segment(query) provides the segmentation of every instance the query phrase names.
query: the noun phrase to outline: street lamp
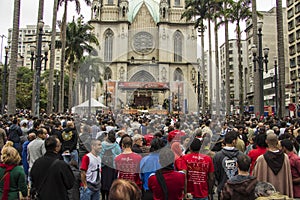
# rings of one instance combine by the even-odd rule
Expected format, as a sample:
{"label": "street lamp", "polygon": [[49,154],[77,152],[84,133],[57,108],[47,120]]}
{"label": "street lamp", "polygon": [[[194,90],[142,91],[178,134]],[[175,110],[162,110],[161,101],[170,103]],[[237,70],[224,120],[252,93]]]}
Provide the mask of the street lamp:
{"label": "street lamp", "polygon": [[91,95],[92,91],[92,84],[95,80],[93,76],[92,78],[92,67],[90,64],[88,74],[88,79],[87,77],[86,81],[88,84],[88,89],[87,87],[88,95],[88,120],[92,119],[91,118],[91,103],[92,93]]}
{"label": "street lamp", "polygon": [[180,108],[180,85],[178,84],[180,84],[179,80],[175,81],[177,82],[177,91],[178,89],[177,93],[178,94],[177,97],[178,95],[177,99],[178,101],[177,106],[178,114],[179,116]]}
{"label": "street lamp", "polygon": [[56,71],[55,78],[55,112],[58,112],[58,105],[59,91],[59,84],[58,86],[59,82],[58,77],[59,77],[59,73],[60,72]]}
{"label": "street lamp", "polygon": [[7,47],[5,47],[5,60],[3,73],[2,82],[2,97],[1,112],[2,116],[4,113],[6,101],[6,86],[7,70],[7,64],[8,56],[9,48]]}
{"label": "street lamp", "polygon": [[48,60],[47,56],[48,56],[49,47],[47,43],[46,44],[44,48],[44,51],[45,55],[43,56],[41,55],[42,47],[42,38],[43,32],[44,22],[40,21],[38,23],[38,31],[39,29],[38,38],[38,43],[37,54],[34,58],[35,47],[31,46],[30,48],[31,52],[31,69],[33,69],[33,61],[35,58],[36,62],[36,69],[35,92],[35,111],[34,115],[38,117],[39,116],[40,98],[40,82],[41,68],[42,62],[44,59],[45,63],[45,68],[46,70],[46,65]]}
{"label": "street lamp", "polygon": [[[253,60],[254,68],[254,72],[256,72],[256,61],[258,64],[258,68],[259,84],[258,82],[259,88],[259,98],[258,96],[259,102],[259,110],[260,116],[263,116],[264,112],[264,96],[263,92],[264,88],[263,71],[264,71],[263,67],[263,63],[265,63],[265,71],[267,74],[268,68],[267,70],[268,56],[269,48],[265,47],[264,50],[262,49],[262,27],[263,23],[262,22],[258,22],[257,26],[258,30],[258,34],[257,32],[258,38],[258,42],[259,42],[258,46],[258,50],[257,52],[257,48],[254,44],[252,47]],[[264,51],[264,58],[263,56],[263,52]],[[258,52],[258,57],[257,55]]]}
{"label": "street lamp", "polygon": [[275,111],[277,114],[278,110],[277,112],[278,106],[278,78],[277,63],[277,57],[274,57],[274,75],[275,91]]}

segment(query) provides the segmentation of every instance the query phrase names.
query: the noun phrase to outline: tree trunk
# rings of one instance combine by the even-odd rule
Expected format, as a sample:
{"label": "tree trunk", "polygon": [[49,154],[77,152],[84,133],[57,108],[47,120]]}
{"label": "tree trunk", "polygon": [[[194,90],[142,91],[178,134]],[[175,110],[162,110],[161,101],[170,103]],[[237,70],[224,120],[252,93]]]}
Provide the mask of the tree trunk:
{"label": "tree trunk", "polygon": [[70,64],[69,79],[69,86],[68,90],[69,88],[68,97],[68,104],[69,112],[71,112],[71,109],[73,105],[73,73],[74,63],[72,63]]}
{"label": "tree trunk", "polygon": [[277,48],[278,52],[279,76],[279,117],[283,117],[285,114],[285,66],[284,47],[284,41],[283,36],[284,38],[283,29],[283,25],[282,6],[282,0],[276,0],[276,4],[277,22],[277,43],[278,47]]}
{"label": "tree trunk", "polygon": [[[215,62],[216,72],[215,76],[216,80],[216,114],[218,118],[220,115],[220,86],[219,79],[220,81],[219,72],[219,53],[218,48],[219,50],[218,43],[218,26],[217,28],[218,21],[216,16],[214,17],[214,21],[215,29],[214,27],[215,41]],[[216,6],[215,8],[215,12],[217,12]]]}
{"label": "tree trunk", "polygon": [[[205,62],[204,58],[205,60],[204,51],[204,26],[201,27],[202,34],[201,32],[202,36],[201,37],[201,75],[200,84],[202,87],[201,86],[202,94],[202,114],[206,113],[205,112],[206,107],[205,92],[205,88],[206,88],[204,84],[205,83],[204,78],[204,70]],[[203,25],[203,22],[202,23]]]}
{"label": "tree trunk", "polygon": [[[209,107],[208,105],[210,113],[212,112],[213,105],[212,104],[213,94],[212,79],[213,81],[212,76],[212,46],[211,29],[211,21],[212,20],[208,19],[208,26],[209,42],[209,67],[208,65],[209,69],[209,75],[208,80],[210,81],[207,81],[209,88]],[[208,9],[209,13],[210,16],[210,11],[212,10]]]}
{"label": "tree trunk", "polygon": [[[230,76],[229,59],[229,32],[228,25],[228,21],[225,17],[225,53],[226,59],[225,66],[225,81],[226,87],[225,85],[226,91],[226,104],[225,102],[226,110],[226,114],[229,115],[231,111],[230,104]],[[227,4],[225,4],[225,8],[227,8]]]}
{"label": "tree trunk", "polygon": [[237,40],[238,58],[238,62],[239,68],[238,66],[239,74],[239,102],[240,116],[244,114],[244,90],[243,73],[242,57],[241,54],[241,34],[239,21],[238,21],[236,26],[237,32]]}
{"label": "tree trunk", "polygon": [[58,8],[58,0],[54,0],[53,11],[52,26],[51,41],[50,58],[50,62],[49,81],[49,85],[47,99],[47,113],[50,114],[52,113],[53,109],[53,87],[54,75],[55,57],[55,49],[56,31],[57,12]]}
{"label": "tree trunk", "polygon": [[64,15],[63,16],[61,28],[61,40],[62,44],[61,53],[61,66],[60,81],[61,85],[60,89],[59,104],[59,112],[64,112],[64,75],[65,57],[66,37],[67,16],[67,2],[69,1],[65,1]]}
{"label": "tree trunk", "polygon": [[[254,85],[253,100],[254,106],[254,110],[255,114],[260,112],[260,110],[259,109],[262,102],[259,101],[259,93],[260,89],[259,80],[259,70],[256,70],[256,72],[254,72],[254,68],[252,58],[250,62],[251,63],[250,66],[252,66],[251,71],[253,75]],[[253,46],[254,44],[257,48],[258,46],[258,38],[257,31],[258,33],[257,26],[257,15],[256,0],[252,0],[252,16],[253,34],[252,36],[253,40]]]}
{"label": "tree trunk", "polygon": [[20,12],[20,8],[21,0],[14,0],[14,6],[13,25],[12,40],[11,49],[11,53],[10,66],[9,75],[8,94],[8,114],[15,114],[16,108],[16,89],[17,69],[17,64],[18,48],[19,28]]}

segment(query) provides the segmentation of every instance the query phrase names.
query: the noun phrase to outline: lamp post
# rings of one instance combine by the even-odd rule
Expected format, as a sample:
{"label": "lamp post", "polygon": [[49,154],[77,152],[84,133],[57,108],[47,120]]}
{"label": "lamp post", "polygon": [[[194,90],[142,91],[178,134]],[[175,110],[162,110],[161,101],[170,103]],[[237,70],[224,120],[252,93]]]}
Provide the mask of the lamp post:
{"label": "lamp post", "polygon": [[200,66],[199,64],[198,72],[197,76],[198,74],[197,87],[197,101],[198,105],[197,110],[198,117],[199,117],[200,111],[201,100],[200,89]]}
{"label": "lamp post", "polygon": [[180,85],[178,84],[180,84],[179,80],[175,81],[177,82],[177,88],[178,92],[177,90],[178,97],[177,101],[178,100],[177,106],[178,113],[179,115],[180,110]]}
{"label": "lamp post", "polygon": [[55,112],[58,112],[58,104],[59,90],[59,86],[58,83],[59,85],[58,81],[59,83],[58,76],[59,78],[59,73],[60,72],[56,71],[55,78]]}
{"label": "lamp post", "polygon": [[[253,60],[254,68],[255,73],[256,71],[256,61],[258,64],[258,68],[259,84],[258,82],[259,88],[259,98],[258,96],[259,102],[259,110],[260,116],[263,116],[264,114],[264,93],[263,95],[264,85],[263,74],[264,70],[263,67],[263,63],[265,63],[265,70],[267,74],[268,68],[267,70],[268,56],[269,48],[265,47],[264,50],[264,56],[263,58],[262,39],[262,27],[263,23],[262,22],[258,22],[257,26],[258,30],[258,34],[257,32],[258,38],[258,50],[257,52],[257,48],[254,44],[252,47]],[[258,52],[258,57],[257,55]]]}
{"label": "lamp post", "polygon": [[7,47],[5,47],[5,60],[3,73],[2,82],[2,99],[1,110],[1,114],[3,115],[5,111],[3,110],[5,110],[6,98],[6,84],[7,70],[7,66],[8,56],[9,48]]}
{"label": "lamp post", "polygon": [[277,115],[278,112],[278,78],[277,63],[277,57],[274,57],[274,77],[275,93],[275,111]]}
{"label": "lamp post", "polygon": [[87,79],[88,85],[88,120],[92,119],[91,118],[91,96],[92,96],[91,94],[92,90],[91,92],[92,88],[92,67],[90,64],[88,74],[88,81]]}
{"label": "lamp post", "polygon": [[34,115],[37,117],[39,116],[40,100],[40,82],[41,68],[42,62],[44,59],[45,63],[45,70],[46,68],[47,60],[48,60],[47,56],[48,56],[49,47],[47,43],[46,44],[44,48],[44,51],[45,55],[43,56],[41,55],[42,47],[42,39],[44,23],[45,22],[39,21],[38,26],[39,33],[38,34],[38,41],[37,54],[34,58],[34,55],[35,49],[32,45],[30,49],[31,51],[31,69],[33,69],[33,61],[35,58],[36,62],[36,71],[35,90],[35,111]]}

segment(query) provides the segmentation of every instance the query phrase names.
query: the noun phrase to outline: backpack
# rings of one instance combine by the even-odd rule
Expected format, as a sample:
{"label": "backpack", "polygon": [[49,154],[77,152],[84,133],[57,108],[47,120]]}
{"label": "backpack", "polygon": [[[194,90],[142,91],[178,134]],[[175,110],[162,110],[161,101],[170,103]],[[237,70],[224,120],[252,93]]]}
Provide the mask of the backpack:
{"label": "backpack", "polygon": [[102,157],[102,164],[103,164],[109,167],[113,167],[114,163],[114,157],[111,147],[110,149],[106,149],[104,152],[103,156]]}
{"label": "backpack", "polygon": [[237,175],[238,171],[237,162],[237,157],[228,157],[228,155],[227,155],[222,151],[225,156],[222,161],[222,166],[227,177],[229,179],[236,175]]}

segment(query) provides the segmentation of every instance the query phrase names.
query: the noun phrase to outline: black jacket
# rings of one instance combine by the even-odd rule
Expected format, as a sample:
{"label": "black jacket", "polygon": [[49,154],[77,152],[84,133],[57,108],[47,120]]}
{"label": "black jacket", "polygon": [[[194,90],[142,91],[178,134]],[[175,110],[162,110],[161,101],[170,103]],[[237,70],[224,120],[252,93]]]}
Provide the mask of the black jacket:
{"label": "black jacket", "polygon": [[[32,187],[39,188],[40,186],[40,199],[45,200],[68,200],[68,196],[67,191],[72,188],[75,180],[72,170],[68,164],[61,160],[57,162],[49,169],[52,163],[58,158],[57,154],[51,152],[47,152],[44,156],[36,160],[33,165],[30,172],[30,176],[32,180]],[[46,179],[43,184],[44,177],[46,177]]]}
{"label": "black jacket", "polygon": [[61,133],[59,138],[62,144],[62,152],[69,150],[70,152],[76,149],[77,147],[78,138],[78,134],[75,128],[67,128],[63,129],[62,133]]}
{"label": "black jacket", "polygon": [[[228,150],[223,148],[222,150],[216,153],[213,159],[213,162],[215,170],[215,178],[217,182],[218,186],[217,185],[217,190],[219,193],[223,189],[224,185],[228,179],[228,178],[223,167],[223,160],[225,157],[226,156],[232,158],[237,158],[238,155],[242,155],[243,153],[239,151],[239,150],[235,148],[232,150]],[[237,167],[236,170],[236,174],[234,175],[237,175]]]}
{"label": "black jacket", "polygon": [[22,136],[22,134],[23,134],[21,129],[18,125],[14,124],[13,124],[9,127],[8,138],[9,140],[15,143],[19,143],[20,141],[20,136]]}

